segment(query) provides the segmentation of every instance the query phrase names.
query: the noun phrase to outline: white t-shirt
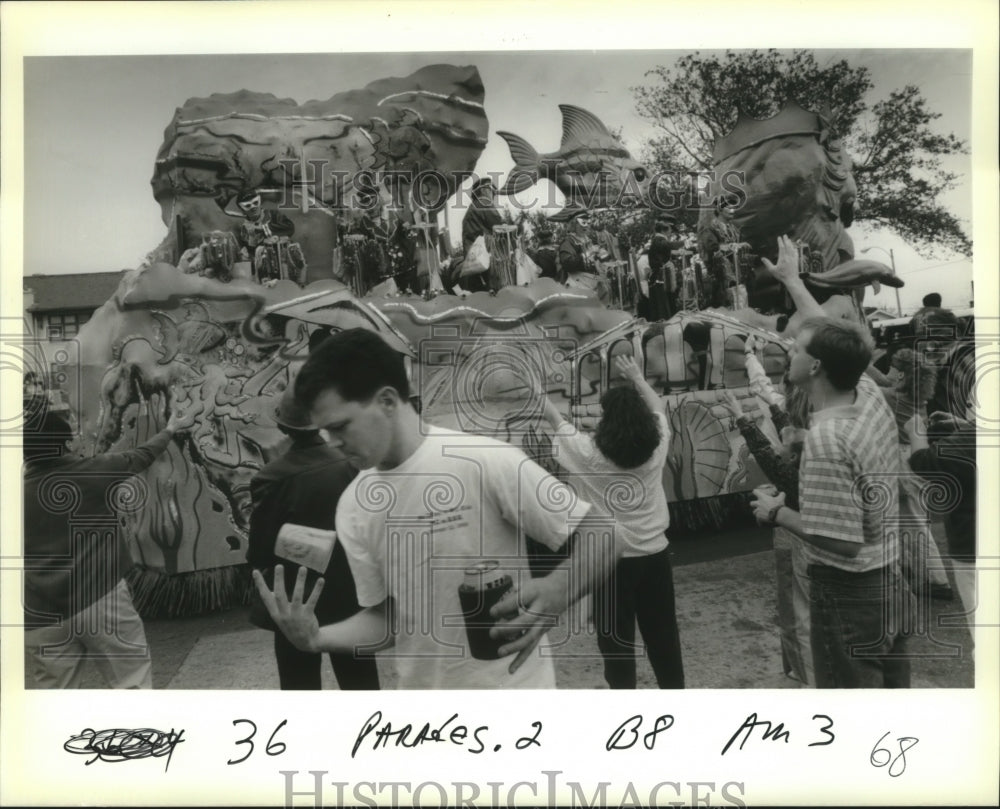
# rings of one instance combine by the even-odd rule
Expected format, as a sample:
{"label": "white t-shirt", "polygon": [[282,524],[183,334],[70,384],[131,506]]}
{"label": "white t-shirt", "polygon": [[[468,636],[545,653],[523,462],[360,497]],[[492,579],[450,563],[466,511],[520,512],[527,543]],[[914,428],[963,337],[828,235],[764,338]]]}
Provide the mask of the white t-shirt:
{"label": "white t-shirt", "polygon": [[596,447],[592,436],[579,432],[572,424],[564,423],[555,432],[553,443],[556,461],[570,474],[570,482],[581,498],[606,509],[615,519],[615,529],[625,557],[647,555],[663,550],[668,544],[665,532],[669,524],[669,513],[663,485],[663,472],[668,452],[671,433],[666,417],[661,411],[654,415],[662,438],[648,461],[633,469],[621,469],[605,457]]}
{"label": "white t-shirt", "polygon": [[497,560],[514,581],[529,579],[525,534],[554,549],[561,546],[591,506],[529,459],[520,449],[494,439],[423,425],[428,434],[415,453],[391,471],[367,470],[360,473],[339,499],[336,518],[337,532],[349,559],[361,607],[375,606],[391,595],[396,603],[398,626],[392,655],[396,656],[400,688],[555,688],[553,661],[536,650],[513,676],[508,671],[512,656],[489,662],[471,658],[458,593],[466,568],[484,560]]}

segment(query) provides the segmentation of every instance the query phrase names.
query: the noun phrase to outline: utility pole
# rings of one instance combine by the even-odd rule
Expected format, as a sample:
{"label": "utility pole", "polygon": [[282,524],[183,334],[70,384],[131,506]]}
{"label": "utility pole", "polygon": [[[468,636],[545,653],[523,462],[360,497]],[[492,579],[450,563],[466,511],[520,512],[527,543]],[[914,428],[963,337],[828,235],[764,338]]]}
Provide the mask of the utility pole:
{"label": "utility pole", "polygon": [[[885,253],[887,253],[890,259],[891,267],[893,276],[897,275],[895,262],[894,259],[894,253],[891,248],[887,250],[881,247],[869,247],[863,249],[861,253],[867,253],[872,250],[880,250]],[[900,301],[899,290],[897,286],[895,289],[895,294],[897,306],[897,313],[898,317],[902,317],[903,315]]]}

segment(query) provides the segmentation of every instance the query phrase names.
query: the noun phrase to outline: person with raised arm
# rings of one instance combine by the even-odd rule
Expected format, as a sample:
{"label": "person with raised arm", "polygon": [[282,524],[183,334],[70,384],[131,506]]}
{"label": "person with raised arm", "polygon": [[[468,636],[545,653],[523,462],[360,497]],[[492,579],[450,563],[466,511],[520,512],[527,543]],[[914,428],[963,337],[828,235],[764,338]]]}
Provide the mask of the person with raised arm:
{"label": "person with raised arm", "polygon": [[806,392],[813,410],[801,461],[798,510],[788,507],[785,493],[771,495],[758,491],[752,505],[760,524],[783,527],[801,537],[810,581],[810,639],[817,687],[910,687],[910,671],[901,630],[901,611],[910,608],[909,591],[901,580],[898,532],[898,482],[901,470],[894,418],[877,385],[865,373],[872,356],[871,337],[855,323],[827,318],[808,318],[802,322],[789,358],[788,380]]}
{"label": "person with raised arm", "polygon": [[554,430],[553,447],[557,462],[570,473],[569,481],[584,499],[604,505],[614,518],[623,551],[612,575],[593,593],[593,616],[603,660],[605,679],[611,689],[635,689],[637,681],[635,632],[637,623],[659,688],[684,688],[684,677],[672,572],[666,532],[670,520],[662,479],[671,433],[663,402],[643,376],[641,369],[631,357],[617,356],[613,363],[626,384],[612,386],[601,400],[602,416],[593,435],[582,433],[569,423],[543,392],[543,416]]}

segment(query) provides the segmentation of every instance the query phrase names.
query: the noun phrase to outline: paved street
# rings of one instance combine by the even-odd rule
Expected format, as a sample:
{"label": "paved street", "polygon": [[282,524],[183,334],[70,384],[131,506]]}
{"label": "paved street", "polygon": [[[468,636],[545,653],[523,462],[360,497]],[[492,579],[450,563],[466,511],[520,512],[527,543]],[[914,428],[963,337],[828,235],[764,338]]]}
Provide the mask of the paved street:
{"label": "paved street", "polygon": [[[783,674],[778,634],[775,624],[775,577],[769,530],[751,529],[672,539],[678,614],[688,688],[797,688],[799,683]],[[154,660],[154,687],[160,689],[277,689],[278,683],[270,633],[248,624],[248,608],[238,608],[189,619],[146,621],[146,630]],[[959,615],[963,611],[957,598],[953,601],[930,600],[924,603],[927,632],[911,640],[910,650],[914,655],[912,685],[918,688],[973,687],[974,679],[971,637]],[[556,666],[559,688],[605,689],[596,641],[585,619],[585,607],[571,616],[574,632],[558,649]],[[642,658],[639,669],[639,687],[651,688],[656,686],[649,664]],[[390,661],[382,659],[379,666],[384,687],[392,687],[395,678]],[[336,688],[329,662],[324,660],[324,683],[326,688]],[[102,687],[100,676],[92,669],[86,683],[91,687]]]}

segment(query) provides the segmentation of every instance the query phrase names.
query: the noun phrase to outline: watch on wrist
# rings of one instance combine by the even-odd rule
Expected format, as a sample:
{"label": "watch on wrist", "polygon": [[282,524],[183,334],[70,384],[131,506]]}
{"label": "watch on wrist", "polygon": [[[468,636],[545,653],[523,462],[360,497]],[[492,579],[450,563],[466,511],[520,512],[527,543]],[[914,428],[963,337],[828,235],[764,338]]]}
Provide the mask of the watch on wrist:
{"label": "watch on wrist", "polygon": [[777,524],[776,520],[777,516],[780,511],[784,506],[783,504],[778,504],[771,509],[768,513],[767,518],[767,523],[772,526]]}

